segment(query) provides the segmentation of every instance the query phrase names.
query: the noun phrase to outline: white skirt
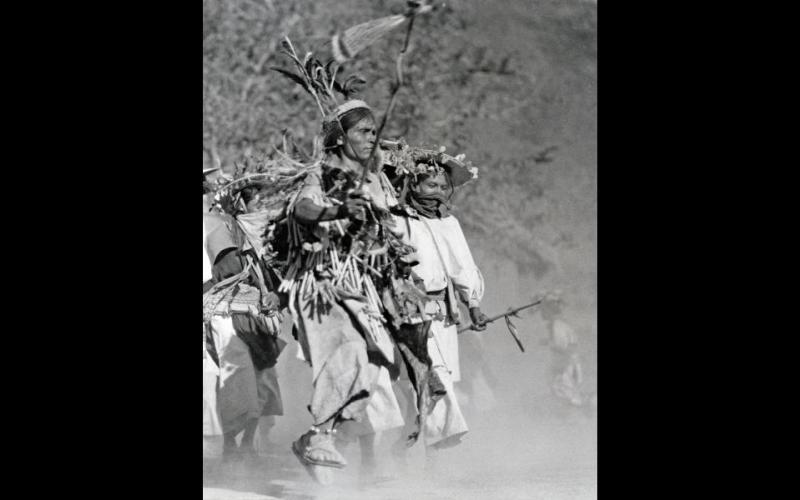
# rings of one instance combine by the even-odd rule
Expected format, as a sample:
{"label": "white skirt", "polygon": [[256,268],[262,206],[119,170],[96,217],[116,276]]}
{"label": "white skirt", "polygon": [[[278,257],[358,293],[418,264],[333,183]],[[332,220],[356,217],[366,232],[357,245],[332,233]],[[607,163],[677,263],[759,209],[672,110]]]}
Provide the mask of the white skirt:
{"label": "white skirt", "polygon": [[[426,417],[423,435],[426,446],[431,446],[449,439],[453,439],[462,436],[469,431],[459,404],[455,390],[454,383],[461,380],[457,329],[457,325],[446,325],[445,321],[434,320],[431,326],[431,336],[428,340],[428,352],[433,364],[433,368],[437,373],[445,386],[447,393],[435,406],[431,414]],[[426,311],[430,314],[446,315],[446,305],[444,301],[432,301],[427,304]]]}
{"label": "white skirt", "polygon": [[218,368],[204,348],[204,437],[242,430],[248,420],[258,418],[264,414],[282,414],[282,405],[276,370],[272,368],[259,371],[254,367],[248,346],[236,335],[231,318],[227,316],[214,316],[211,322],[212,336],[220,364]]}
{"label": "white skirt", "polygon": [[[457,382],[461,380],[457,327],[456,325],[446,325],[444,321],[433,321],[430,330],[432,335],[428,340],[428,351],[434,365],[440,372],[442,368],[449,373],[451,382]],[[444,301],[430,301],[426,306],[426,313],[433,315],[446,315],[446,305]]]}

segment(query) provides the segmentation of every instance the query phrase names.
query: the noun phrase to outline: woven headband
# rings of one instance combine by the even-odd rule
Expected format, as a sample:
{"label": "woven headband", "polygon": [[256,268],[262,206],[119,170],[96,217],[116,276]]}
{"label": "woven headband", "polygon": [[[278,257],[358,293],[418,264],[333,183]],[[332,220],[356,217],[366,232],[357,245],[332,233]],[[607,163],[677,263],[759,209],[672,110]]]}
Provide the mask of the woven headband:
{"label": "woven headband", "polygon": [[340,118],[346,113],[352,110],[361,108],[366,109],[372,111],[365,101],[354,99],[353,100],[349,100],[338,106],[334,111],[336,118]]}

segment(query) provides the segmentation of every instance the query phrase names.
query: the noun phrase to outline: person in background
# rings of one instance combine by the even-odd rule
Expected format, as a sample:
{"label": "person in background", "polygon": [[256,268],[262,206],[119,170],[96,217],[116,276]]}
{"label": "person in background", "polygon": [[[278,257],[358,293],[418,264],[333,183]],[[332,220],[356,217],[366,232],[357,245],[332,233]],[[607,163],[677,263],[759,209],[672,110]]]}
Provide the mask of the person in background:
{"label": "person in background", "polygon": [[582,388],[584,379],[582,366],[578,349],[578,340],[573,328],[564,320],[563,309],[564,303],[561,291],[557,290],[546,295],[539,310],[542,318],[546,325],[548,336],[546,343],[550,348],[552,355],[550,370],[551,381],[550,386],[552,393],[560,399],[576,407],[583,405],[589,401],[582,392]]}
{"label": "person in background", "polygon": [[[259,277],[247,263],[247,253],[242,250],[243,239],[233,218],[210,209],[210,189],[204,172],[204,438],[212,439],[221,433],[223,437],[223,457],[226,461],[259,458],[253,442],[261,418],[263,427],[270,428],[274,423],[274,416],[283,414],[282,403],[275,365],[285,342],[278,338],[280,323],[277,315],[265,315],[255,306],[262,302],[263,288],[259,286]],[[281,306],[276,294],[268,292],[267,302],[271,302],[273,311],[279,311]],[[241,435],[239,444],[236,438]]]}

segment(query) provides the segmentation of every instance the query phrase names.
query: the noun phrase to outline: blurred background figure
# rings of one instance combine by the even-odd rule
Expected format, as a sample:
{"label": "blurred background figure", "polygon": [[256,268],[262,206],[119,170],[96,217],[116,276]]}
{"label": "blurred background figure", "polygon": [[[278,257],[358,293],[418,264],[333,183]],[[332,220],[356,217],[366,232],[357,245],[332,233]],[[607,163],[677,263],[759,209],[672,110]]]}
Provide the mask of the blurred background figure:
{"label": "blurred background figure", "polygon": [[592,399],[596,402],[596,396],[587,395],[583,392],[584,378],[580,355],[578,351],[578,339],[573,328],[564,318],[563,309],[564,305],[563,294],[559,289],[546,294],[539,310],[546,327],[547,339],[543,342],[550,347],[551,354],[550,375],[550,389],[556,397],[576,407],[580,407],[589,404]]}
{"label": "blurred background figure", "polygon": [[483,353],[487,351],[482,334],[467,333],[459,336],[459,348],[463,354],[462,358],[469,361],[469,369],[462,373],[461,384],[454,387],[458,400],[463,407],[469,407],[470,411],[477,412],[488,411],[497,407],[498,403],[494,390],[501,384]]}

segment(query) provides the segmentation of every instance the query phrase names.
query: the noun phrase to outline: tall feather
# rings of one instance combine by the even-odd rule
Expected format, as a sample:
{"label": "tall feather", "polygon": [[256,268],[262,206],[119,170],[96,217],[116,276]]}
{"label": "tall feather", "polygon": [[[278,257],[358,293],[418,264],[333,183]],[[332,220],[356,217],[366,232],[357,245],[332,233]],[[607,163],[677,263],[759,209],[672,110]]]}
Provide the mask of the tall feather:
{"label": "tall feather", "polygon": [[342,86],[342,92],[346,98],[349,98],[361,91],[366,81],[358,75],[352,75],[347,78]]}
{"label": "tall feather", "polygon": [[301,61],[294,47],[288,37],[284,37],[281,43],[282,52],[290,58],[296,67],[297,73],[278,68],[272,68],[302,86],[314,99],[322,116],[325,116],[337,105],[336,100],[329,89],[330,85],[324,78],[324,69],[321,63],[314,57],[312,52],[307,52]]}
{"label": "tall feather", "polygon": [[306,82],[303,78],[289,71],[282,68],[276,67],[269,68],[280,73],[294,82],[300,85],[305,91],[310,92],[310,91]]}
{"label": "tall feather", "polygon": [[405,22],[409,18],[405,15],[393,15],[365,22],[349,28],[342,32],[335,34],[331,41],[333,53],[335,60],[341,64],[352,58],[358,53],[384,36]]}
{"label": "tall feather", "polygon": [[330,81],[334,80],[335,74],[335,70],[339,68],[333,68],[333,72],[332,70],[333,64],[336,62],[333,58],[326,63],[325,68],[326,76],[329,81]]}
{"label": "tall feather", "polygon": [[334,92],[340,93],[347,99],[360,91],[366,81],[358,75],[349,76],[342,84],[336,80],[338,68],[335,58],[323,65],[311,52],[307,52],[301,60],[287,36],[281,42],[281,51],[289,57],[296,67],[297,72],[293,72],[283,68],[273,67],[271,69],[280,73],[299,85],[314,98],[323,117],[328,116],[338,105],[337,99]]}
{"label": "tall feather", "polygon": [[303,63],[304,68],[307,75],[311,76],[313,73],[313,69],[315,60],[311,52],[308,52],[305,57]]}
{"label": "tall feather", "polygon": [[405,14],[388,16],[376,19],[350,27],[343,32],[336,33],[332,38],[331,43],[335,60],[341,64],[355,56],[356,54],[386,35],[409,19],[434,10],[434,6],[426,0],[407,0],[408,10]]}
{"label": "tall feather", "polygon": [[334,90],[338,92],[344,96],[347,97],[347,95],[344,90],[343,86],[337,81],[333,79],[332,85]]}

